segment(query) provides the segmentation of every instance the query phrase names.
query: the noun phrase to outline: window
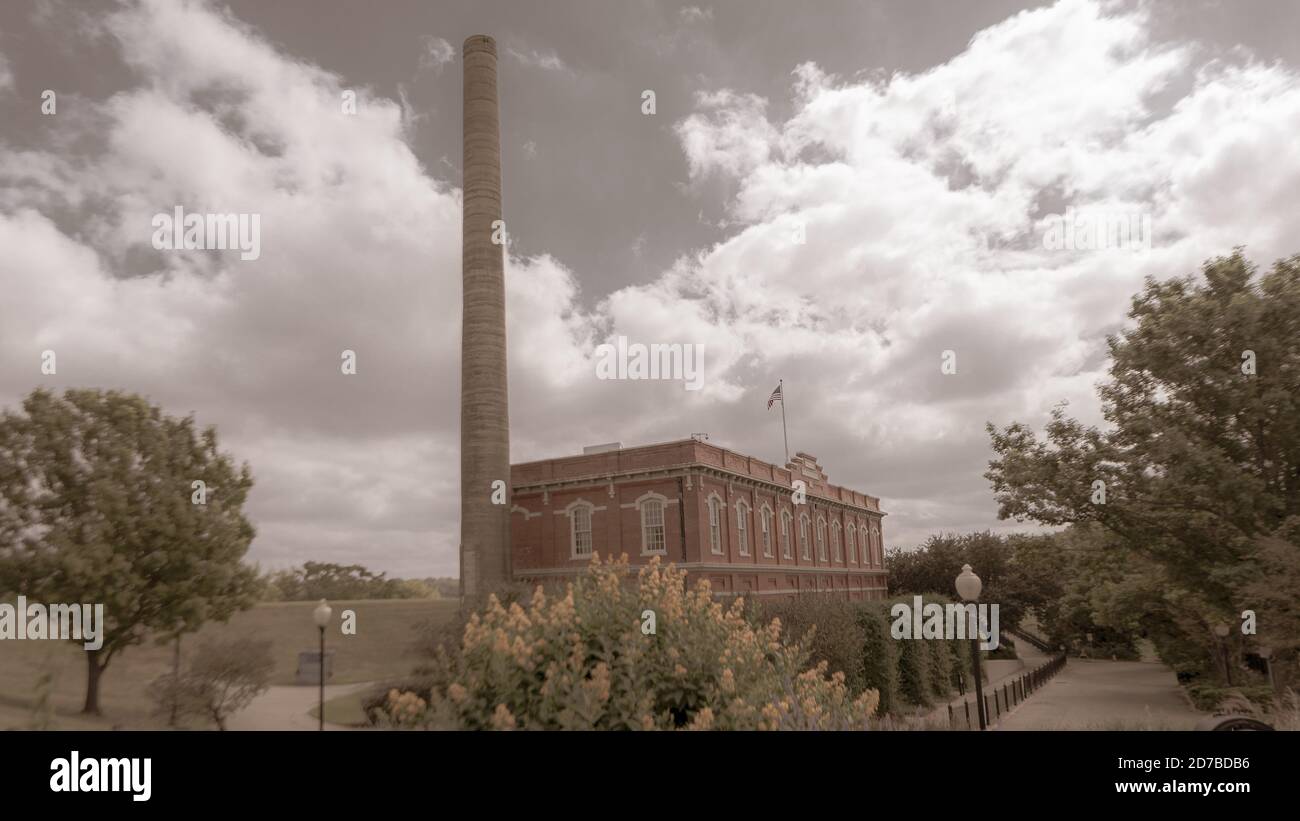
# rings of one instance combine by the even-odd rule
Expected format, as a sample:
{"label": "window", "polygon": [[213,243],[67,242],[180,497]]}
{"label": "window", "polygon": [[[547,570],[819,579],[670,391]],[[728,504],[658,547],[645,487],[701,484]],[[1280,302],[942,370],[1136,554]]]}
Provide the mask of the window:
{"label": "window", "polygon": [[843,557],[841,547],[841,525],[837,522],[833,522],[831,529],[833,558],[835,562],[843,562]]}
{"label": "window", "polygon": [[881,548],[878,529],[873,525],[870,532],[871,540],[872,566],[880,566],[881,562]]}
{"label": "window", "polygon": [[769,558],[773,557],[771,525],[772,523],[772,511],[765,506],[761,509],[760,516],[761,537],[763,548],[763,556]]}
{"label": "window", "polygon": [[720,511],[721,501],[719,497],[715,496],[711,496],[708,503],[709,515],[710,543],[713,554],[722,554],[720,531]]}
{"label": "window", "polygon": [[851,522],[847,527],[846,534],[847,559],[848,563],[856,563],[855,527]]}
{"label": "window", "polygon": [[580,504],[572,508],[569,515],[571,526],[571,544],[573,557],[586,557],[592,555],[592,509],[590,505]]}
{"label": "window", "polygon": [[740,556],[750,556],[749,537],[748,539],[749,530],[750,510],[747,504],[742,501],[737,504],[737,530]]}
{"label": "window", "polygon": [[664,505],[662,501],[657,499],[651,499],[641,503],[642,547],[642,554],[666,554],[666,546],[664,520]]}
{"label": "window", "polygon": [[799,537],[801,545],[801,557],[805,560],[811,560],[808,526],[809,524],[809,518],[806,514],[800,517],[800,532]]}
{"label": "window", "polygon": [[781,511],[781,531],[780,536],[782,544],[782,556],[787,559],[792,558],[791,537],[790,526],[792,518],[791,514],[787,511]]}
{"label": "window", "polygon": [[817,555],[819,561],[827,561],[826,544],[826,524],[824,519],[819,517],[817,521],[816,540],[817,538]]}

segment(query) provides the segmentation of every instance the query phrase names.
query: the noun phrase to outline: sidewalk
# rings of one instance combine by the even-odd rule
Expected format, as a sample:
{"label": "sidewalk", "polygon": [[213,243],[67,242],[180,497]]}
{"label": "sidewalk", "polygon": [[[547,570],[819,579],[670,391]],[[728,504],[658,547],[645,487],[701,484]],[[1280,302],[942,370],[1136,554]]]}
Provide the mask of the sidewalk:
{"label": "sidewalk", "polygon": [[995,729],[1008,730],[1078,729],[1091,730],[1191,730],[1203,715],[1190,707],[1172,671],[1162,664],[1147,662],[1092,660],[1071,658],[1061,672],[1011,714],[1004,717]]}
{"label": "sidewalk", "polygon": [[[244,710],[228,719],[227,726],[231,730],[318,730],[319,720],[309,712],[318,706],[320,694],[317,686],[273,686],[256,698]],[[370,683],[326,685],[324,695],[327,702],[337,697],[374,686]],[[355,728],[326,722],[325,730],[350,730]]]}

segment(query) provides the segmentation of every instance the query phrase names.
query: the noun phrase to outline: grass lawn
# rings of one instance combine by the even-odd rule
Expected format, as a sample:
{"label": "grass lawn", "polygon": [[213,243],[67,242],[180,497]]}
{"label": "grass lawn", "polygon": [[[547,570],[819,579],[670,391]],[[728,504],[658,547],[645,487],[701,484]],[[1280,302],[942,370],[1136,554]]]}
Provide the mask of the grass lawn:
{"label": "grass lawn", "polygon": [[[332,723],[351,726],[359,726],[368,725],[368,720],[360,702],[365,691],[343,695],[324,701],[325,721]],[[318,718],[320,713],[319,707],[312,707],[309,713],[313,718]]]}
{"label": "grass lawn", "polygon": [[[85,653],[68,641],[0,641],[0,730],[31,726],[33,693],[43,669],[53,673],[53,729],[152,728],[163,724],[152,717],[146,686],[155,678],[171,669],[172,647],[148,642],[125,649],[111,662],[101,681],[101,717],[84,717],[78,714],[84,699],[86,679]],[[419,662],[417,649],[421,626],[431,621],[444,622],[453,619],[458,605],[455,600],[367,600],[332,602],[335,624],[327,632],[327,649],[335,650],[333,684],[365,682],[404,676]],[[209,623],[197,635],[185,636],[182,647],[183,659],[207,637],[245,637],[271,641],[276,665],[272,685],[293,685],[299,651],[316,649],[320,638],[311,616],[316,602],[263,603],[236,615],[226,624]],[[339,629],[341,612],[348,609],[356,612],[356,636],[343,636]]]}

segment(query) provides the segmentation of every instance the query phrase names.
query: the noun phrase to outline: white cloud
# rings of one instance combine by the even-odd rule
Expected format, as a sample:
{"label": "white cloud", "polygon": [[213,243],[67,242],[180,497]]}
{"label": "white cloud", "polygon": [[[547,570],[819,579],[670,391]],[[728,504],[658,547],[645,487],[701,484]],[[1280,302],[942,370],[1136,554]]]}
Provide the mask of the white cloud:
{"label": "white cloud", "polygon": [[695,6],[687,6],[680,9],[679,14],[679,18],[685,23],[689,24],[703,21],[707,22],[713,20],[713,12],[712,8],[702,8]]}
{"label": "white cloud", "polygon": [[455,48],[445,39],[426,34],[422,39],[424,50],[421,56],[420,63],[420,69],[428,69],[440,74],[444,66],[454,61],[456,54]]}
{"label": "white cloud", "polygon": [[552,50],[546,50],[540,51],[531,49],[522,51],[508,46],[505,50],[507,55],[526,67],[539,68],[545,70],[562,71],[566,70],[566,66],[559,56]]}
{"label": "white cloud", "polygon": [[765,163],[777,148],[778,133],[766,118],[767,101],[753,94],[739,94],[727,89],[714,92],[698,92],[696,96],[697,111],[674,126],[688,160],[691,177],[696,178],[719,172],[736,176],[744,175]]}

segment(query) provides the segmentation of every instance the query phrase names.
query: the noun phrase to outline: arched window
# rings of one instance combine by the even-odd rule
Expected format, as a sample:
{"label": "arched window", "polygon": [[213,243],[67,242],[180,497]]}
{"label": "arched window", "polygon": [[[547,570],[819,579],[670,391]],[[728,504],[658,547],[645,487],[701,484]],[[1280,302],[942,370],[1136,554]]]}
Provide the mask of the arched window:
{"label": "arched window", "polygon": [[650,498],[640,503],[642,535],[642,554],[666,554],[666,541],[664,519],[664,502],[657,498]]}
{"label": "arched window", "polygon": [[722,554],[720,527],[721,513],[721,507],[722,503],[720,498],[715,495],[710,497],[708,505],[709,515],[709,531],[711,551],[715,554]]}
{"label": "arched window", "polygon": [[854,524],[850,523],[846,529],[846,537],[847,559],[848,563],[852,564],[856,564],[856,549],[855,538],[856,532]]}
{"label": "arched window", "polygon": [[760,512],[760,530],[764,557],[770,558],[773,557],[772,537],[772,510],[764,504]]}
{"label": "arched window", "polygon": [[842,562],[843,558],[841,546],[841,525],[837,522],[833,522],[831,527],[832,553],[835,562]]}
{"label": "arched window", "polygon": [[571,532],[571,544],[572,556],[576,558],[591,556],[593,547],[592,534],[592,505],[585,503],[574,504],[569,513]]}
{"label": "arched window", "polygon": [[880,535],[877,527],[873,524],[871,527],[872,555],[872,566],[879,567],[883,565],[883,551],[880,539]]}
{"label": "arched window", "polygon": [[789,511],[781,511],[781,526],[780,537],[782,544],[782,556],[787,559],[792,558],[791,535],[791,529],[792,517]]}
{"label": "arched window", "polygon": [[801,556],[803,560],[811,560],[810,546],[809,517],[805,514],[800,517],[800,528],[799,537],[801,548]]}
{"label": "arched window", "polygon": [[824,518],[819,517],[817,521],[816,537],[817,543],[817,556],[819,561],[827,561],[826,544],[826,523]]}
{"label": "arched window", "polygon": [[746,502],[742,501],[737,503],[736,509],[737,513],[737,531],[740,555],[745,556],[750,556],[749,535],[750,508]]}

